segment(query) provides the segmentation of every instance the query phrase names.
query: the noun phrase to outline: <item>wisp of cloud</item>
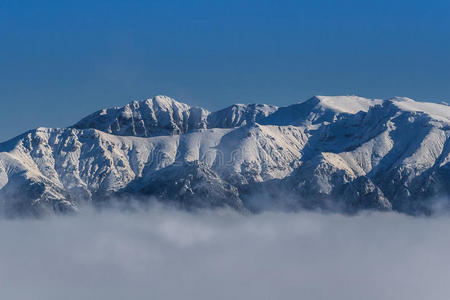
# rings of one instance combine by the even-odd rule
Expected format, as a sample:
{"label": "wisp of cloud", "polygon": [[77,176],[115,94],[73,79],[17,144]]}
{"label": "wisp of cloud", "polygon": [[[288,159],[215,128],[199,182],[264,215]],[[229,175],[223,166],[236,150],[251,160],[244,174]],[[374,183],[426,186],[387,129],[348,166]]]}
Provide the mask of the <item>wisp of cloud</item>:
{"label": "wisp of cloud", "polygon": [[417,218],[391,213],[377,213],[354,216],[308,213],[267,213],[245,216],[225,210],[190,213],[167,209],[155,208],[146,211],[125,213],[112,210],[101,212],[83,212],[75,216],[55,217],[39,220],[0,220],[0,299],[254,299],[447,299],[450,292],[450,234],[450,219],[445,217]]}

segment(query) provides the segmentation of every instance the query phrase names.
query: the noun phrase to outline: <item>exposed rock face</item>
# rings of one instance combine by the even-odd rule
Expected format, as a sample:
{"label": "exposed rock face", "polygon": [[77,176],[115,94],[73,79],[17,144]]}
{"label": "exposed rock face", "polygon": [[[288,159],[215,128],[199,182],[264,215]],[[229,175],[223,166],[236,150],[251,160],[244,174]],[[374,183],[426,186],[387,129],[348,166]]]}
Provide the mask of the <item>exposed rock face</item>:
{"label": "exposed rock face", "polygon": [[361,209],[369,209],[388,210],[392,209],[392,206],[388,199],[386,198],[380,188],[377,187],[370,179],[365,176],[361,176],[354,180],[344,187],[342,196],[347,210],[352,211],[357,211]]}
{"label": "exposed rock face", "polygon": [[95,203],[126,194],[144,199],[151,197],[189,209],[201,207],[229,207],[243,211],[268,207],[286,207],[290,209],[327,209],[353,213],[363,209],[394,210],[411,214],[430,213],[436,198],[446,203],[450,192],[450,107],[445,105],[417,102],[407,98],[394,98],[386,100],[374,100],[351,96],[328,97],[316,96],[302,103],[280,108],[268,105],[234,105],[223,110],[211,113],[204,109],[192,107],[163,96],[97,112],[83,119],[71,128],[57,129],[40,128],[26,133],[0,145],[0,210],[9,216],[32,215],[75,211],[83,203]]}
{"label": "exposed rock face", "polygon": [[263,104],[251,104],[247,105],[241,104],[236,104],[231,106],[217,112],[211,113],[208,117],[208,128],[230,128],[259,123],[267,117],[275,112],[279,107]]}
{"label": "exposed rock face", "polygon": [[163,201],[166,200],[175,200],[177,205],[187,209],[196,208],[229,207],[240,210],[245,209],[241,199],[239,197],[238,189],[224,180],[206,165],[200,162],[193,162],[193,163],[178,165],[180,166],[173,165],[154,173],[139,191],[145,195],[152,195]]}
{"label": "exposed rock face", "polygon": [[85,118],[73,126],[76,128],[81,129],[93,128],[116,135],[145,137],[165,135],[182,134],[191,130],[207,128],[207,121],[208,111],[204,109],[196,107],[191,107],[185,104],[178,102],[171,98],[164,96],[158,96],[141,102],[134,101],[124,106],[101,110]]}

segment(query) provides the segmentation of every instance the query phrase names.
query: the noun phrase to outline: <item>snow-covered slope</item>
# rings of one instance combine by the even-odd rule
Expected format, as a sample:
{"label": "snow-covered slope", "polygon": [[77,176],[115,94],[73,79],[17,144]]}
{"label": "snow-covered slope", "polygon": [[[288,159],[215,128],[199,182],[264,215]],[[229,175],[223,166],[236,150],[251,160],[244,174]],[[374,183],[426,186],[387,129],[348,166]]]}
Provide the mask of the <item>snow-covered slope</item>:
{"label": "snow-covered slope", "polygon": [[231,128],[240,126],[253,124],[261,121],[271,114],[275,112],[278,108],[274,106],[263,104],[251,104],[247,105],[241,104],[236,104],[231,106],[217,112],[211,113],[208,118],[208,128]]}
{"label": "snow-covered slope", "polygon": [[275,205],[291,209],[318,208],[353,212],[363,209],[395,210],[413,214],[430,212],[436,198],[443,199],[450,195],[450,107],[440,104],[417,102],[407,98],[394,98],[386,100],[373,100],[354,96],[314,97],[302,103],[280,108],[268,105],[234,105],[223,110],[211,113],[204,109],[191,107],[164,96],[158,96],[145,101],[130,103],[123,107],[102,110],[87,117],[70,128],[57,129],[41,128],[30,131],[0,145],[0,210],[8,215],[39,215],[55,212],[75,211],[83,203],[99,204],[112,199],[136,198],[144,201],[153,198],[174,203],[186,208],[227,206],[243,211],[266,208]]}
{"label": "snow-covered slope", "polygon": [[171,98],[164,96],[158,96],[141,102],[134,101],[124,106],[101,110],[85,118],[73,126],[78,129],[95,128],[99,130],[117,135],[146,137],[153,136],[179,134],[187,132],[191,130],[205,128],[207,127],[206,120],[209,113],[207,110],[196,107],[191,107],[185,104],[178,102]]}
{"label": "snow-covered slope", "polygon": [[274,113],[262,120],[261,124],[288,125],[305,125],[336,121],[337,116],[349,114],[355,114],[361,111],[366,112],[372,107],[383,102],[382,100],[374,99],[370,99],[354,96],[316,96],[304,102],[280,108]]}

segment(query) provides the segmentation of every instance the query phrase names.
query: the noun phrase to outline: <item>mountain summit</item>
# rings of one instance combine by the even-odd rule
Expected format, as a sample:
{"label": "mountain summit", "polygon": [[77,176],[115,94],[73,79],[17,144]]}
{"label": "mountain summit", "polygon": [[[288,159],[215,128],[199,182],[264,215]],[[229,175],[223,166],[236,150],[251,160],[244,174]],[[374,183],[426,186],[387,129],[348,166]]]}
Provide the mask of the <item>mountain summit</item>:
{"label": "mountain summit", "polygon": [[236,104],[216,112],[184,104],[165,96],[157,96],[141,102],[134,101],[124,106],[100,110],[86,117],[71,127],[62,129],[40,128],[27,132],[0,145],[0,211],[9,216],[33,215],[38,216],[50,213],[76,211],[83,203],[104,204],[111,200],[138,199],[145,202],[154,199],[189,209],[212,207],[229,207],[242,211],[255,211],[267,209],[321,209],[353,213],[364,209],[393,210],[410,214],[426,214],[431,212],[438,198],[444,205],[450,193],[450,107],[442,104],[419,102],[406,98],[397,97],[385,100],[348,96],[316,96],[304,102],[283,107],[260,104]]}

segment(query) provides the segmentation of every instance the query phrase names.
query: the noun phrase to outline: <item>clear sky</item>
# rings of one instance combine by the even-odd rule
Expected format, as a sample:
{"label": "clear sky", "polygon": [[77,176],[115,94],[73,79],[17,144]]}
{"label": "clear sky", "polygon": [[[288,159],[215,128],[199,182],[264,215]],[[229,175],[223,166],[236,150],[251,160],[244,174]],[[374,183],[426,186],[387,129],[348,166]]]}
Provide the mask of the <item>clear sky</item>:
{"label": "clear sky", "polygon": [[305,100],[313,95],[355,94],[368,97],[408,96],[417,100],[438,101],[450,101],[450,1],[392,1],[345,1],[281,1],[210,0],[200,1],[116,1],[112,0],[44,1],[0,0],[0,140],[4,140],[32,128],[41,126],[64,127],[101,108],[125,104],[130,101],[148,98],[158,94],[165,94],[192,105],[198,105],[214,110],[236,102],[258,102],[283,105]]}

